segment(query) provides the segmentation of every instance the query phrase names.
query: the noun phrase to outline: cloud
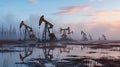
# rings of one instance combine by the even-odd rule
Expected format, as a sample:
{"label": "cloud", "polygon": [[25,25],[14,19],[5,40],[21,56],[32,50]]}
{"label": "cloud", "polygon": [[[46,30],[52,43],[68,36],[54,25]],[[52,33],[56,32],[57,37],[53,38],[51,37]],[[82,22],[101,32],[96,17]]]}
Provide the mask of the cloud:
{"label": "cloud", "polygon": [[80,11],[87,11],[92,7],[90,6],[68,6],[70,7],[65,7],[59,8],[63,11],[55,13],[53,14],[57,15],[68,15],[73,14]]}
{"label": "cloud", "polygon": [[33,4],[37,4],[38,2],[38,0],[26,0],[30,3]]}
{"label": "cloud", "polygon": [[97,11],[93,13],[89,14],[89,16],[120,16],[120,10],[99,10],[101,11]]}

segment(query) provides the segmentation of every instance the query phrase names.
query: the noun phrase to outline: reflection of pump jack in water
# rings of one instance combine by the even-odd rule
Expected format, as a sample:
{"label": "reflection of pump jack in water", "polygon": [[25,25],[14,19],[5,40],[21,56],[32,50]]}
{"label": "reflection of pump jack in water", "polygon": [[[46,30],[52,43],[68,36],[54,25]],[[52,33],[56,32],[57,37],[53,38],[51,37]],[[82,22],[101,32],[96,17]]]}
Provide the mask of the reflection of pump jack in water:
{"label": "reflection of pump jack in water", "polygon": [[44,48],[43,51],[45,58],[45,59],[50,60],[52,60],[53,56],[53,49],[55,48]]}
{"label": "reflection of pump jack in water", "polygon": [[24,59],[30,56],[31,55],[32,55],[33,50],[32,46],[31,48],[29,47],[27,48],[25,48],[25,54],[24,55],[20,54],[19,54],[21,61],[24,61]]}
{"label": "reflection of pump jack in water", "polygon": [[21,21],[20,26],[20,32],[21,34],[21,29],[24,25],[25,28],[24,35],[24,40],[27,40],[27,36],[31,39],[29,40],[33,40],[37,38],[36,37],[34,33],[33,34],[33,29],[29,26],[23,23],[25,22],[23,21]]}
{"label": "reflection of pump jack in water", "polygon": [[65,48],[60,48],[60,53],[66,52],[64,53],[70,53],[71,50],[73,50],[73,47],[69,47]]}
{"label": "reflection of pump jack in water", "polygon": [[83,35],[83,39],[81,40],[86,41],[88,40],[87,35],[82,29],[81,34]]}
{"label": "reflection of pump jack in water", "polygon": [[57,40],[57,39],[54,33],[52,32],[51,34],[50,30],[51,28],[53,32],[53,25],[51,23],[44,19],[44,16],[41,16],[39,22],[39,27],[42,23],[43,21],[45,24],[45,25],[42,37],[42,41],[46,41],[47,39],[47,32],[49,36],[49,40],[52,41],[50,40],[54,41]]}
{"label": "reflection of pump jack in water", "polygon": [[[69,35],[73,34],[73,31],[70,31],[70,27],[66,28],[63,28],[65,29],[60,28],[60,33],[62,34],[62,38],[60,39],[66,40],[64,39],[69,39],[67,34],[69,34]],[[67,33],[67,32],[68,32],[69,33]]]}

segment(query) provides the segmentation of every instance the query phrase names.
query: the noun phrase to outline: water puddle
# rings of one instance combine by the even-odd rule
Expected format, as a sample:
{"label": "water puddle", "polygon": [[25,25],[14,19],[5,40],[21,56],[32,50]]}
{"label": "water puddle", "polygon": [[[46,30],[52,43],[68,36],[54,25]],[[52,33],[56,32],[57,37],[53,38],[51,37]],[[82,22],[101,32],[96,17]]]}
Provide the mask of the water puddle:
{"label": "water puddle", "polygon": [[5,45],[0,47],[0,59],[1,57],[0,63],[0,67],[108,67],[112,66],[116,67],[120,67],[120,64],[117,62],[120,62],[120,43],[112,43],[102,44],[98,45],[98,44],[91,45],[77,44],[78,45],[71,43],[73,44],[67,43],[69,44],[53,43],[41,43],[37,44],[25,44]]}

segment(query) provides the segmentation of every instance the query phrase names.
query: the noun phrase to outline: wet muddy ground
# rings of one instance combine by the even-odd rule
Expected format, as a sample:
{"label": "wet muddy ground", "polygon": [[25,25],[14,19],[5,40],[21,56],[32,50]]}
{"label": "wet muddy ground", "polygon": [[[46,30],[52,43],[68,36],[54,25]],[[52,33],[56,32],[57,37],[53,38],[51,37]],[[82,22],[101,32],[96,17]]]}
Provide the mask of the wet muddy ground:
{"label": "wet muddy ground", "polygon": [[93,41],[95,42],[91,41],[93,42],[73,42],[51,43],[27,43],[29,42],[23,43],[17,42],[8,44],[8,43],[1,44],[0,49],[0,67],[120,67],[120,43],[117,41],[107,41],[103,42]]}

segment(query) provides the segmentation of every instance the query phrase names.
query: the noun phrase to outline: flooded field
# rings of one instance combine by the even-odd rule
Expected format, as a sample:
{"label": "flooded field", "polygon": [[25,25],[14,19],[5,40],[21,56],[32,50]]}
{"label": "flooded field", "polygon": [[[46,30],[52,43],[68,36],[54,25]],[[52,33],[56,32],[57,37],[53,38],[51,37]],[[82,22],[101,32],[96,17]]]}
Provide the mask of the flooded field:
{"label": "flooded field", "polygon": [[74,42],[74,43],[69,42],[71,43],[42,43],[30,44],[26,43],[18,44],[4,44],[0,46],[0,67],[114,67],[120,67],[120,63],[119,65],[120,59],[120,43],[113,42],[109,43],[86,43],[88,44],[81,43],[77,42],[79,43]]}

